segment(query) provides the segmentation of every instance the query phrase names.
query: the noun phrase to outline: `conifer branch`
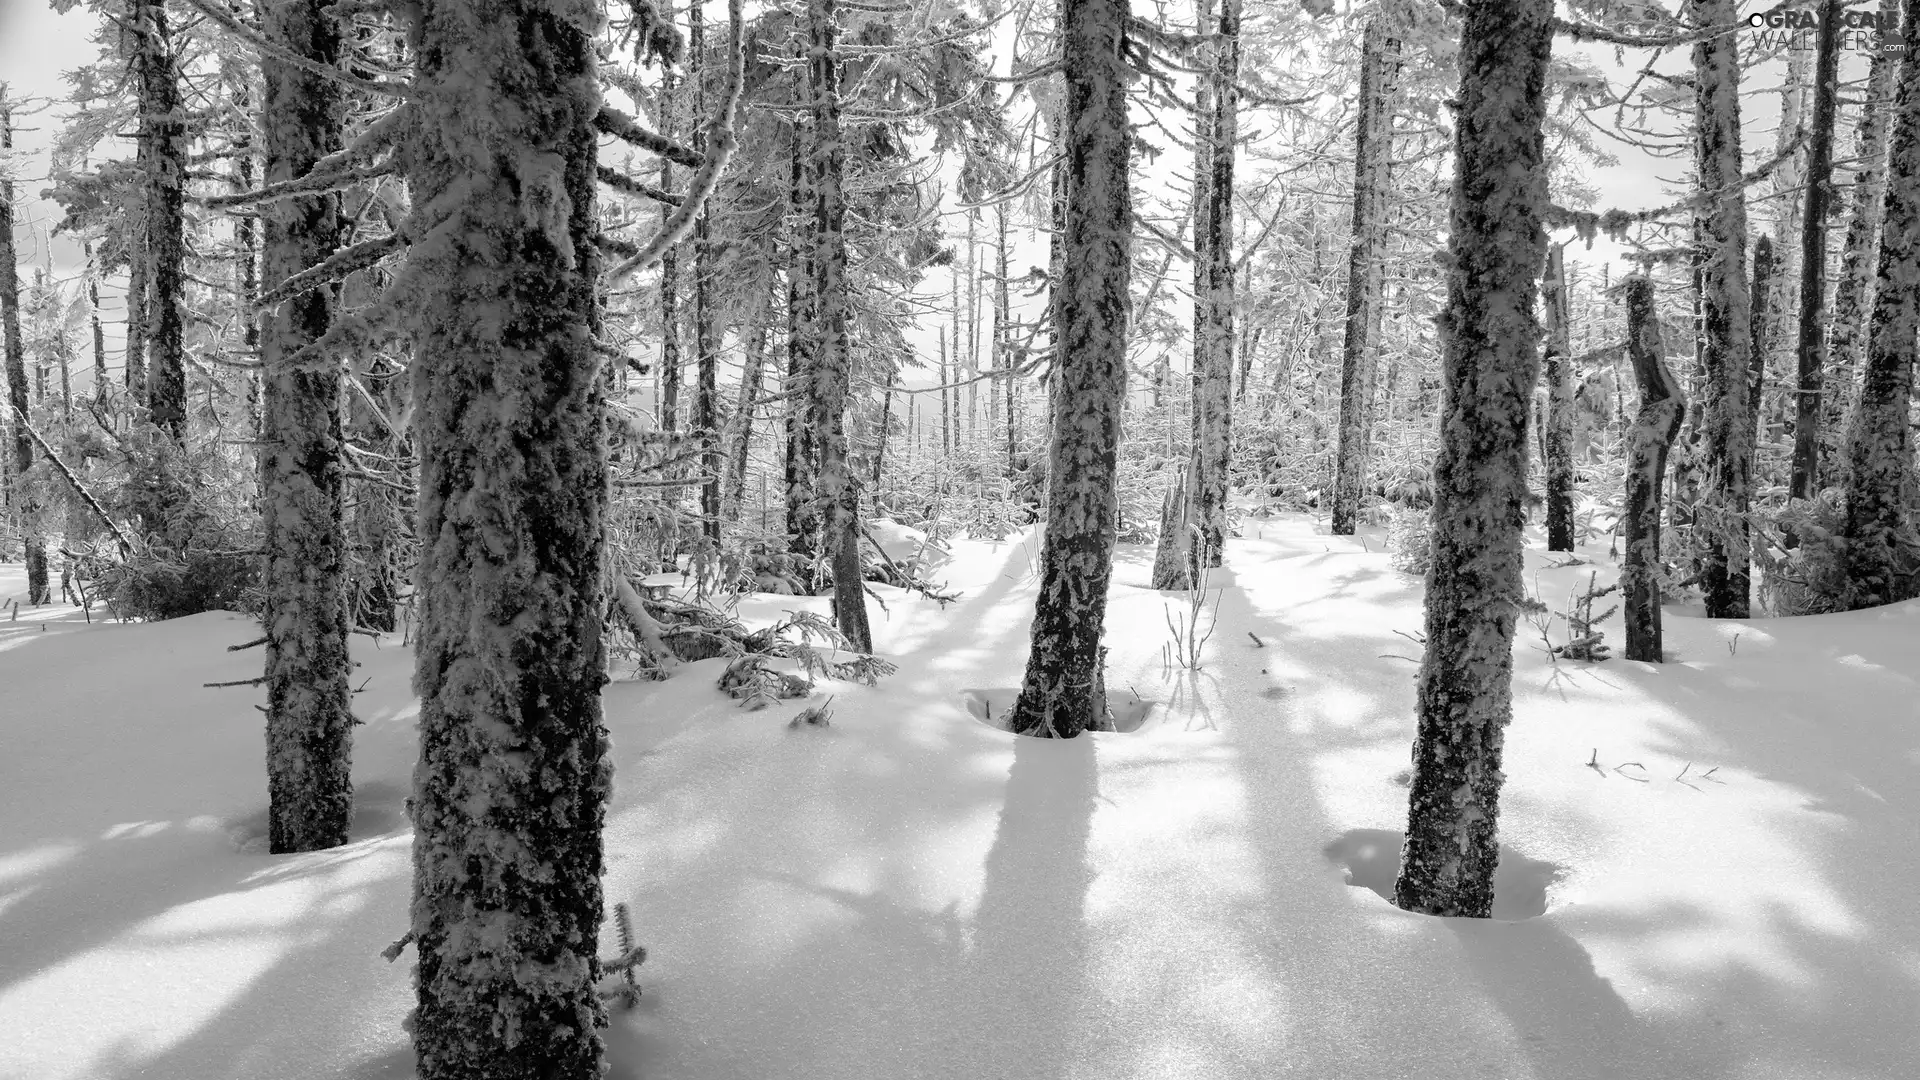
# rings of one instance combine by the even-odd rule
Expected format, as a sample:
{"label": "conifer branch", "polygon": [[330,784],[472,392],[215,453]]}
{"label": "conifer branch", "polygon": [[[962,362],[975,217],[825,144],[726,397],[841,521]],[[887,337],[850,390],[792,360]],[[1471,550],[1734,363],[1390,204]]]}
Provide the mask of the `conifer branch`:
{"label": "conifer branch", "polygon": [[352,245],[336,252],[320,263],[290,277],[255,300],[252,308],[257,312],[272,308],[294,297],[343,278],[373,265],[387,255],[406,246],[403,237],[396,233]]}
{"label": "conifer branch", "polygon": [[702,154],[685,144],[641,126],[637,120],[620,110],[603,102],[593,121],[597,130],[665,158],[670,162],[690,168],[699,168],[705,159]]}
{"label": "conifer branch", "polygon": [[609,283],[616,284],[638,271],[656,264],[667,250],[686,237],[714,190],[737,144],[733,128],[743,87],[745,62],[743,0],[729,0],[729,63],[728,79],[716,120],[708,132],[708,147],[690,181],[682,202],[661,226],[659,230],[638,252],[610,272]]}
{"label": "conifer branch", "polygon": [[212,210],[247,205],[254,205],[307,195],[322,194],[342,189],[356,182],[390,174],[396,170],[395,161],[389,159],[378,163],[327,172],[312,171],[303,176],[250,191],[197,197],[196,201]]}
{"label": "conifer branch", "polygon": [[637,181],[606,165],[596,165],[596,173],[600,182],[624,194],[645,198],[672,206],[679,206],[684,202],[683,196]]}
{"label": "conifer branch", "polygon": [[409,96],[409,87],[399,83],[358,78],[329,65],[313,61],[273,41],[258,29],[244,22],[217,3],[206,0],[183,0],[190,6],[219,25],[256,50],[264,58],[268,57],[314,75],[353,89],[400,98]]}

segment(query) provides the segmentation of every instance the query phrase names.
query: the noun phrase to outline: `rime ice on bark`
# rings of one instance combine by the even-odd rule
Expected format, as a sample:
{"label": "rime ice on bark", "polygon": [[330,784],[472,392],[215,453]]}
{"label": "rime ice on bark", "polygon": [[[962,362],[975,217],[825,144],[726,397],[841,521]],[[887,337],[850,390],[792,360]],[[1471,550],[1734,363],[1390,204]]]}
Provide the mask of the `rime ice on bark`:
{"label": "rime ice on bark", "polygon": [[1116,467],[1126,376],[1132,217],[1129,178],[1128,76],[1119,52],[1128,11],[1126,0],[1061,0],[1062,56],[1066,86],[1064,188],[1065,218],[1055,312],[1062,330],[1058,351],[1040,587],[1022,689],[1008,720],[1011,731],[1027,734],[1070,738],[1095,725],[1099,657],[1117,524]]}
{"label": "rime ice on bark", "polygon": [[[8,386],[7,408],[12,413],[0,427],[12,431],[12,480],[20,485],[19,508],[23,527],[29,605],[49,603],[50,598],[45,540],[40,531],[39,510],[25,484],[25,475],[34,463],[34,446],[22,420],[28,415],[28,392],[19,308],[19,290],[14,236],[15,214],[15,186],[8,173],[1,173],[9,178],[0,181],[0,339],[4,345],[5,374]],[[4,85],[0,85],[0,152],[12,148],[12,116]]]}
{"label": "rime ice on bark", "polygon": [[405,157],[415,207],[443,207],[452,217],[410,250],[407,278],[415,290],[414,425],[420,453],[420,619],[416,650],[422,756],[415,772],[413,930],[419,954],[414,1041],[422,1080],[597,1080],[604,1010],[594,993],[603,865],[601,827],[610,778],[600,699],[604,670],[606,460],[602,437],[603,386],[589,334],[594,298],[594,116],[599,106],[590,9],[568,0],[428,0],[419,8],[413,106],[421,115]]}
{"label": "rime ice on bark", "polygon": [[[1231,449],[1231,377],[1234,349],[1234,269],[1232,260],[1234,171],[1237,130],[1240,0],[1220,0],[1214,43],[1207,49],[1208,73],[1200,83],[1205,92],[1198,104],[1199,128],[1195,166],[1200,198],[1196,199],[1194,286],[1194,340],[1191,471],[1192,522],[1200,529],[1198,550],[1192,554],[1199,567],[1219,567],[1225,535]],[[1196,15],[1203,26],[1211,19],[1210,0],[1196,0]]]}
{"label": "rime ice on bark", "polygon": [[1629,358],[1639,386],[1640,405],[1627,435],[1626,513],[1623,520],[1625,548],[1621,572],[1626,659],[1659,662],[1663,660],[1662,625],[1659,585],[1662,487],[1668,453],[1683,423],[1684,396],[1666,364],[1660,329],[1654,307],[1652,282],[1641,274],[1623,281],[1626,296]]}
{"label": "rime ice on bark", "polygon": [[[333,320],[333,290],[315,288],[288,301],[266,317],[262,345],[261,511],[265,540],[267,722],[270,850],[277,853],[327,848],[346,842],[351,815],[349,673],[343,491],[341,379],[336,367],[288,366],[285,360],[326,333]],[[270,57],[262,60],[266,91],[262,113],[267,184],[294,180],[340,146],[345,99],[338,85]],[[264,271],[275,284],[315,265],[334,252],[343,225],[338,195],[279,200],[265,205]],[[331,66],[341,53],[339,26],[324,0],[291,0],[266,9],[263,29],[275,41],[301,56]]]}
{"label": "rime ice on bark", "polygon": [[[790,553],[811,559],[819,550],[820,517],[817,501],[818,435],[811,425],[811,373],[813,368],[812,311],[813,207],[811,172],[806,158],[807,130],[798,118],[790,126],[790,170],[787,258],[787,372],[783,392],[790,395],[785,420],[784,484],[786,493],[786,531]],[[948,419],[943,409],[943,432]]]}
{"label": "rime ice on bark", "polygon": [[1376,356],[1382,307],[1386,229],[1386,199],[1391,177],[1391,96],[1399,62],[1399,42],[1391,36],[1380,15],[1370,19],[1363,32],[1361,83],[1359,93],[1360,114],[1356,124],[1356,160],[1344,347],[1342,363],[1339,431],[1331,531],[1345,536],[1354,533],[1364,493],[1371,435]]}
{"label": "rime ice on bark", "polygon": [[1521,534],[1531,393],[1539,372],[1540,327],[1533,310],[1547,243],[1542,221],[1548,198],[1542,129],[1553,17],[1552,0],[1472,0],[1465,9],[1449,244],[1447,304],[1439,320],[1444,370],[1425,618],[1426,646],[1419,679],[1409,821],[1394,901],[1403,908],[1431,914],[1485,917],[1490,913],[1504,731],[1511,717],[1512,638],[1521,592]]}
{"label": "rime ice on bark", "polygon": [[1827,353],[1825,309],[1828,215],[1831,196],[1834,127],[1838,92],[1838,57],[1842,9],[1840,0],[1823,0],[1817,39],[1818,52],[1809,139],[1800,267],[1801,273],[1797,326],[1797,394],[1790,494],[1797,498],[1811,498],[1816,488]]}
{"label": "rime ice on bark", "polygon": [[129,28],[133,31],[135,72],[140,112],[139,139],[147,155],[144,215],[148,304],[145,342],[147,347],[146,402],[153,422],[179,447],[186,440],[184,221],[184,197],[189,143],[179,73],[164,0],[129,0]]}
{"label": "rime ice on bark", "polygon": [[850,375],[843,178],[846,152],[840,126],[840,71],[836,53],[835,0],[808,0],[808,19],[812,107],[810,128],[812,220],[809,322],[801,331],[812,344],[809,389],[809,423],[818,440],[818,515],[823,524],[822,543],[832,559],[834,582],[833,611],[837,628],[857,651],[872,652],[858,542],[858,497],[849,463],[845,418]]}
{"label": "rime ice on bark", "polygon": [[[1718,34],[1694,44],[1693,53],[1696,102],[1698,184],[1702,192],[1718,193],[1700,212],[1698,223],[1702,314],[1701,365],[1705,378],[1700,422],[1705,480],[1695,523],[1702,551],[1701,578],[1709,617],[1746,617],[1749,609],[1749,552],[1746,516],[1750,497],[1753,439],[1748,398],[1751,349],[1751,300],[1745,257],[1747,224],[1742,177],[1739,104],[1738,35]],[[1693,21],[1701,25],[1731,25],[1738,20],[1735,0],[1692,0]]]}
{"label": "rime ice on bark", "polygon": [[[1847,606],[1853,610],[1913,597],[1917,594],[1906,492],[1915,461],[1909,425],[1914,377],[1916,334],[1920,334],[1920,52],[1910,49],[1900,63],[1871,338],[1863,380],[1850,427],[1846,525]],[[1920,0],[1905,0],[1903,24],[1909,41],[1920,24]]]}
{"label": "rime ice on bark", "polygon": [[1543,303],[1548,323],[1544,368],[1548,399],[1541,447],[1546,471],[1545,500],[1548,550],[1570,552],[1574,549],[1573,495],[1573,381],[1569,318],[1568,287],[1565,277],[1563,247],[1555,244],[1549,251],[1543,286]]}
{"label": "rime ice on bark", "polygon": [[[1847,459],[1846,431],[1857,388],[1856,373],[1860,370],[1869,338],[1866,319],[1872,304],[1872,286],[1876,269],[1874,261],[1884,207],[1888,121],[1901,54],[1875,52],[1871,60],[1855,140],[1851,210],[1833,304],[1832,333],[1821,424],[1820,487],[1841,483]],[[1881,0],[1879,15],[1891,25],[1898,24],[1900,0]]]}

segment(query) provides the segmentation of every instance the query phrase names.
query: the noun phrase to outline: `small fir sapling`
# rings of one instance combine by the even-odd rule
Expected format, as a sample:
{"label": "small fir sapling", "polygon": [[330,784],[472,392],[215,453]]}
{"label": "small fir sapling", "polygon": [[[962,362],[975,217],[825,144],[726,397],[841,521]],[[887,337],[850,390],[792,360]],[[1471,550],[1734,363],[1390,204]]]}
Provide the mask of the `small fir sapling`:
{"label": "small fir sapling", "polygon": [[1569,641],[1553,650],[1555,654],[1572,659],[1593,662],[1608,659],[1609,648],[1604,641],[1604,631],[1597,629],[1597,624],[1612,616],[1619,610],[1617,605],[1609,607],[1597,615],[1593,613],[1594,600],[1620,590],[1618,582],[1603,588],[1597,588],[1597,573],[1591,575],[1586,593],[1571,598],[1570,611],[1561,615],[1568,623]]}
{"label": "small fir sapling", "polygon": [[614,915],[620,952],[614,959],[600,961],[603,978],[619,977],[621,986],[598,990],[601,1001],[616,1002],[629,1009],[636,1007],[642,992],[638,986],[634,972],[647,959],[648,953],[645,947],[634,942],[628,905],[624,903],[615,903]]}

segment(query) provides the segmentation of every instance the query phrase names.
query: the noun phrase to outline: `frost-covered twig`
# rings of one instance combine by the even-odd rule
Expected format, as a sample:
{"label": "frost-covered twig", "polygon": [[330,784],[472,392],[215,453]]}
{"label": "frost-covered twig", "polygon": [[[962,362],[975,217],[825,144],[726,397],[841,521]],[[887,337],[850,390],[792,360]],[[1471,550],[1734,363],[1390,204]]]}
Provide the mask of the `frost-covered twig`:
{"label": "frost-covered twig", "polygon": [[682,202],[637,254],[613,269],[608,276],[609,286],[616,285],[637,271],[650,267],[690,232],[714,190],[737,144],[733,127],[744,82],[745,57],[743,0],[729,0],[729,64],[728,78],[716,122],[708,131],[707,149],[690,180]]}
{"label": "frost-covered twig", "polygon": [[331,66],[309,59],[275,42],[259,30],[241,21],[236,15],[219,4],[208,0],[184,0],[187,4],[223,27],[260,53],[263,59],[268,57],[314,75],[353,89],[402,98],[409,96],[409,88],[402,83],[361,79]]}

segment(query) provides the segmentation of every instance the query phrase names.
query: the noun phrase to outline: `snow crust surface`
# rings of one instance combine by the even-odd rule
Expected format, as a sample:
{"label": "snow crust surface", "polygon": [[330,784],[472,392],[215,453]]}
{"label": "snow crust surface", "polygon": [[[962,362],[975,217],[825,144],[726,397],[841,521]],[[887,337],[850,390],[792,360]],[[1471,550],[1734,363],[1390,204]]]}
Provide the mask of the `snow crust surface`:
{"label": "snow crust surface", "polygon": [[[989,1078],[1886,1079],[1920,1075],[1920,796],[1920,603],[1795,620],[1667,618],[1669,664],[1549,660],[1536,623],[1521,622],[1502,805],[1503,921],[1441,920],[1395,910],[1373,890],[1392,871],[1404,818],[1417,642],[1420,584],[1393,571],[1378,537],[1330,537],[1311,518],[1248,519],[1215,577],[1218,617],[1199,671],[1166,670],[1160,652],[1184,600],[1147,589],[1149,551],[1121,549],[1109,615],[1109,686],[1156,702],[1140,730],[1051,743],[999,732],[968,713],[968,689],[1017,685],[1035,588],[1036,538],[954,543],[943,575],[964,599],[947,606],[877,586],[876,646],[902,669],[875,688],[826,683],[815,701],[744,713],[712,687],[723,660],[688,665],[666,683],[615,682],[606,695],[618,773],[606,834],[609,899],[627,902],[650,958],[638,974],[646,996],[606,1032],[612,1076],[648,1080]],[[223,651],[257,634],[252,622],[221,612],[154,625],[87,624],[71,608],[24,609],[0,630],[0,1070],[7,1080],[409,1077],[410,952],[391,966],[378,953],[406,929],[410,839],[403,805],[416,748],[409,650],[356,637],[355,830],[347,848],[292,857],[264,855],[264,738],[256,688],[202,689],[259,673],[260,653]],[[1529,549],[1528,583],[1557,612],[1592,573],[1613,579],[1603,542],[1580,567]],[[756,597],[740,605],[750,623],[826,598]],[[784,721],[832,693],[830,727],[791,731]],[[4,566],[0,595],[24,591],[19,566]]]}

